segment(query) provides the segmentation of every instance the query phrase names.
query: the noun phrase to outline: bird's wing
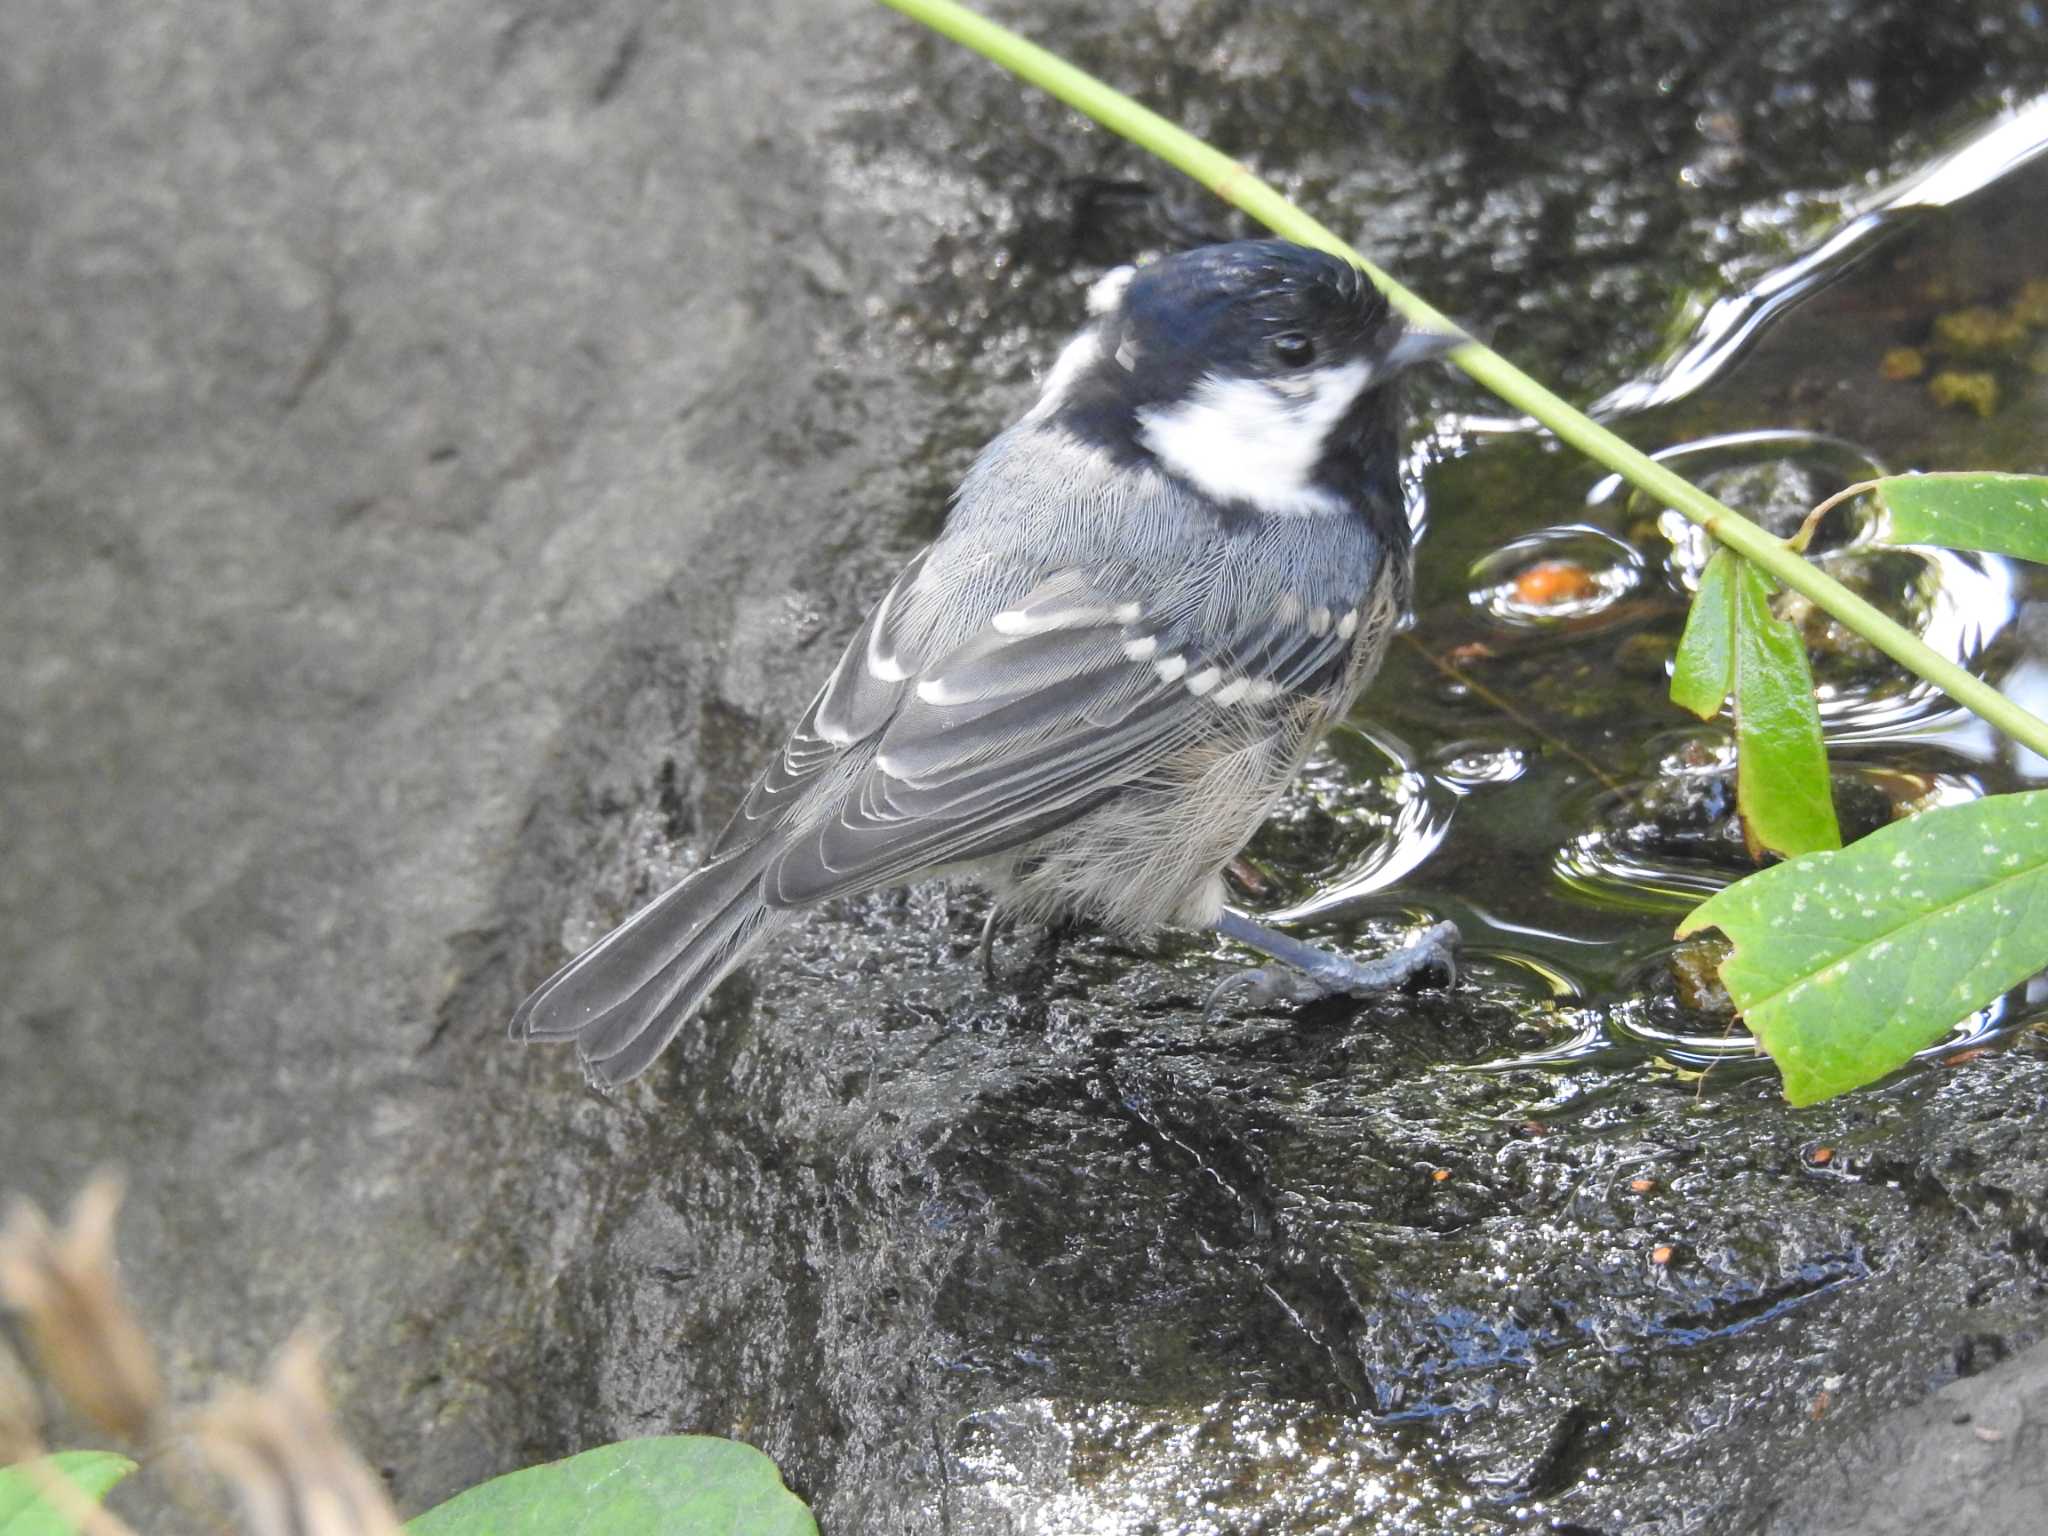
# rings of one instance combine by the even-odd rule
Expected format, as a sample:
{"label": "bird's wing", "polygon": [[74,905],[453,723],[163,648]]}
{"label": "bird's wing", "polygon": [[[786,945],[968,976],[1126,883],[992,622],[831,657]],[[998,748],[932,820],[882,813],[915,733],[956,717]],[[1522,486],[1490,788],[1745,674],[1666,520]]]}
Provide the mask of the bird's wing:
{"label": "bird's wing", "polygon": [[[867,763],[824,812],[793,820],[763,877],[762,894],[773,905],[799,905],[901,879],[922,870],[1011,848],[1076,817],[1147,774],[1178,747],[1207,733],[1218,714],[1238,713],[1250,732],[1257,714],[1289,707],[1302,693],[1328,689],[1347,663],[1356,617],[1309,613],[1237,592],[1226,578],[1188,574],[1148,602],[1131,572],[1057,571],[963,642],[896,684],[899,700],[873,740]],[[829,685],[809,729],[823,740],[829,727],[861,728],[866,718],[832,711]]]}
{"label": "bird's wing", "polygon": [[913,642],[904,632],[918,582],[931,552],[928,548],[912,559],[869,614],[773,763],[756,782],[711,849],[712,858],[751,843],[787,817],[808,788],[850,748],[872,737],[888,723],[914,682]]}

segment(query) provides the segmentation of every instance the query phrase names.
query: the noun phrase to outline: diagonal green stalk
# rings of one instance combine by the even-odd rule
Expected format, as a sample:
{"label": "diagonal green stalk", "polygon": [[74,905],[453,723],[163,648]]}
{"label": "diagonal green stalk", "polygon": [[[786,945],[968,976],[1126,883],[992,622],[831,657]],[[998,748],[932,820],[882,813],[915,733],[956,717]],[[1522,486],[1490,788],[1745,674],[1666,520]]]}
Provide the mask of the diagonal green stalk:
{"label": "diagonal green stalk", "polygon": [[[1931,648],[1774,537],[1574,408],[1511,363],[1478,342],[1467,342],[1449,355],[1467,374],[1566,442],[1633,483],[1828,612],[1905,667],[2035,752],[2048,758],[2048,724]],[[886,4],[1019,76],[1171,165],[1284,237],[1343,256],[1365,271],[1398,311],[1420,327],[1453,333],[1457,327],[1240,163],[1041,47],[950,0],[882,0]]]}

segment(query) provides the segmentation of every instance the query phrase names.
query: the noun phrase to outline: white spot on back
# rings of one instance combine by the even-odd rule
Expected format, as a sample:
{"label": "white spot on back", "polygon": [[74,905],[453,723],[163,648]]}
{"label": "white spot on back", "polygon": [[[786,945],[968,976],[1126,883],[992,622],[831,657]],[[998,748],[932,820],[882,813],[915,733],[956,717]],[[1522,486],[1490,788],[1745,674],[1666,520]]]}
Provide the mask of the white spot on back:
{"label": "white spot on back", "polygon": [[1113,309],[1119,304],[1135,273],[1135,266],[1125,265],[1113,269],[1097,280],[1088,290],[1086,301],[1087,310],[1092,315],[1102,315]]}
{"label": "white spot on back", "polygon": [[1042,421],[1057,411],[1078,377],[1100,358],[1101,343],[1093,327],[1081,332],[1064,347],[1045,379],[1039,400],[1023,419],[1028,422]]}
{"label": "white spot on back", "polygon": [[1228,706],[1236,703],[1250,691],[1251,685],[1250,680],[1243,678],[1237,678],[1216,690],[1212,702],[1220,706]]}
{"label": "white spot on back", "polygon": [[1209,666],[1187,677],[1186,685],[1190,692],[1198,697],[1205,695],[1215,688],[1221,677],[1220,668]]}
{"label": "white spot on back", "polygon": [[991,618],[990,623],[997,633],[1007,636],[1027,636],[1063,629],[1084,628],[1111,620],[1121,623],[1131,622],[1138,616],[1135,605],[1126,605],[1134,610],[1128,619],[1122,618],[1123,608],[1113,611],[1093,606],[1028,612],[1009,610],[999,612]]}
{"label": "white spot on back", "polygon": [[1142,661],[1148,658],[1157,650],[1157,637],[1148,635],[1125,641],[1123,645],[1124,654],[1133,661]]}
{"label": "white spot on back", "polygon": [[1255,379],[1206,377],[1188,398],[1170,407],[1140,412],[1140,439],[1166,469],[1220,500],[1241,501],[1274,515],[1297,516],[1345,510],[1343,501],[1310,479],[1329,432],[1350,408],[1373,374],[1368,363],[1354,362],[1289,379],[1285,390]]}
{"label": "white spot on back", "polygon": [[904,680],[910,675],[909,670],[894,655],[884,655],[880,647],[887,617],[886,606],[870,626],[865,658],[866,668],[873,677],[884,682],[896,682]]}
{"label": "white spot on back", "polygon": [[1155,661],[1154,670],[1162,682],[1170,683],[1176,681],[1185,673],[1187,666],[1185,658],[1179,655],[1173,655]]}

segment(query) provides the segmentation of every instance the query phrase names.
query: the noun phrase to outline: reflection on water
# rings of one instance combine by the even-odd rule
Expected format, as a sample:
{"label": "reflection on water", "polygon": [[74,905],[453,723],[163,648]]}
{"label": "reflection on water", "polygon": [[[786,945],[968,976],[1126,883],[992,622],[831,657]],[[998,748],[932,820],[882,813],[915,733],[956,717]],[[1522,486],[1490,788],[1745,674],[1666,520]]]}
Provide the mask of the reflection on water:
{"label": "reflection on water", "polygon": [[2048,97],[2016,109],[1889,188],[1845,209],[1845,220],[1818,244],[1741,292],[1716,299],[1708,307],[1689,342],[1648,375],[1615,388],[1588,409],[1599,418],[1631,415],[1686,398],[1729,369],[1779,315],[1843,278],[1926,211],[1954,205],[2022,169],[2048,149]]}
{"label": "reflection on water", "polygon": [[[1360,901],[1406,878],[1436,851],[1447,833],[1459,795],[1447,778],[1422,771],[1405,741],[1379,728],[1361,726],[1338,731],[1310,764],[1294,790],[1291,818],[1300,822],[1304,800],[1326,826],[1316,845],[1322,861],[1308,872],[1313,883],[1309,895],[1261,915],[1264,922],[1305,922],[1354,909]],[[1290,862],[1299,870],[1302,858],[1298,849]]]}
{"label": "reflection on water", "polygon": [[1486,786],[1510,783],[1521,776],[1527,767],[1527,753],[1514,743],[1494,740],[1474,740],[1448,743],[1431,754],[1429,768],[1447,787],[1462,793]]}
{"label": "reflection on water", "polygon": [[[1611,1067],[1650,1062],[1684,1071],[1713,1072],[1716,1085],[1729,1086],[1773,1070],[1753,1037],[1730,1019],[1715,1028],[1688,1029],[1671,1023],[1655,998],[1625,997],[1607,1005],[1559,1010],[1563,1031],[1555,1044],[1518,1056],[1480,1064],[1471,1070],[1496,1071],[1590,1065]],[[1965,1064],[1953,1061],[1960,1053],[1989,1048],[2048,1021],[2048,1011],[2027,1008],[2009,995],[1961,1020],[1944,1038],[1914,1055],[1920,1064]]]}
{"label": "reflection on water", "polygon": [[[2016,615],[2019,579],[2013,563],[1999,557],[1927,548],[1891,549],[1867,544],[1814,557],[1828,573],[1918,634],[1935,652],[1972,670]],[[1819,712],[1831,746],[1892,741],[1913,731],[1940,729],[1968,717],[1933,686],[1905,672],[1796,594],[1784,597],[1777,610],[1804,631],[1814,669]]]}
{"label": "reflection on water", "polygon": [[[1734,750],[1725,734],[1716,740],[1703,735],[1697,742],[1697,754],[1676,765],[1667,760],[1660,774],[1566,808],[1568,819],[1586,824],[1558,849],[1555,868],[1559,883],[1589,900],[1617,907],[1681,914],[1753,869],[1735,813]],[[1874,762],[1838,758],[1833,765],[1836,811],[1848,839],[1908,814],[1976,799],[1986,791],[1978,777],[1954,772],[1911,772]]]}

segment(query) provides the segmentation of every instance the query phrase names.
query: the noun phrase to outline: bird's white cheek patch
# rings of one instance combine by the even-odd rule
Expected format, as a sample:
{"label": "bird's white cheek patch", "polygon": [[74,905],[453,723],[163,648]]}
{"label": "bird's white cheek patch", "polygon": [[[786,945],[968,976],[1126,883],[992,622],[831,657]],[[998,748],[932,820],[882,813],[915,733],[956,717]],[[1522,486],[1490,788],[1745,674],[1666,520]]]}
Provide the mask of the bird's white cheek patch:
{"label": "bird's white cheek patch", "polygon": [[1165,468],[1217,499],[1244,502],[1274,515],[1304,515],[1343,510],[1343,502],[1314,483],[1312,473],[1323,452],[1325,441],[1372,378],[1370,364],[1355,362],[1290,378],[1283,387],[1267,381],[1212,376],[1201,381],[1185,402],[1140,413],[1141,440]]}

